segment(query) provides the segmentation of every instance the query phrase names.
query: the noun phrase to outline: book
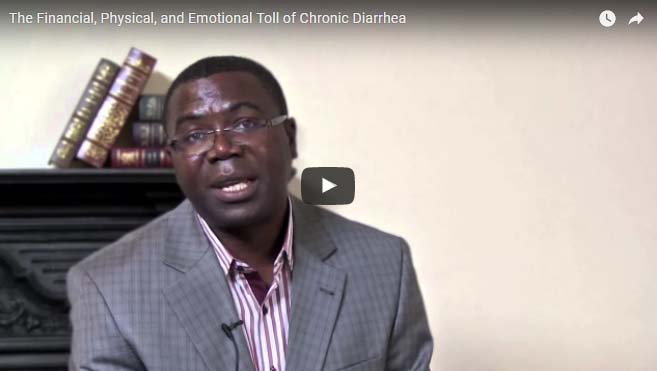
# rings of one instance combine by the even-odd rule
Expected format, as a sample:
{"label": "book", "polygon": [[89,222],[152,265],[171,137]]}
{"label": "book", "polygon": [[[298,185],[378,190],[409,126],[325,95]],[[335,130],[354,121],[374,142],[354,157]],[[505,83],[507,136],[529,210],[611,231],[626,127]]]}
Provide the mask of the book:
{"label": "book", "polygon": [[115,78],[120,67],[111,61],[103,58],[99,61],[76,106],[64,130],[57,143],[48,163],[59,168],[69,168],[87,132],[103,101],[107,95],[109,89]]}
{"label": "book", "polygon": [[[143,112],[143,102],[148,101],[153,95],[148,96],[142,95],[138,100],[138,102],[128,118],[115,143],[110,152],[110,156],[109,167],[149,168],[156,167],[171,167],[171,163],[170,158],[165,148],[167,138],[163,121],[140,121],[140,111]],[[156,117],[152,113],[149,117]]]}
{"label": "book", "polygon": [[120,148],[111,148],[111,167],[116,168],[137,168],[172,167],[171,157],[167,151],[163,148],[137,148],[124,147]]}
{"label": "book", "polygon": [[163,119],[164,102],[165,96],[163,95],[157,95],[152,94],[148,95],[143,95],[139,98],[138,109],[138,121],[162,121]]}
{"label": "book", "polygon": [[77,158],[91,165],[99,168],[103,166],[118,135],[125,123],[156,63],[156,59],[136,48],[132,48],[129,53],[110,88],[107,96],[101,106],[88,131],[77,153]]}
{"label": "book", "polygon": [[137,121],[132,123],[132,127],[133,141],[136,146],[143,147],[163,147],[166,143],[166,135],[163,122],[149,122]]}

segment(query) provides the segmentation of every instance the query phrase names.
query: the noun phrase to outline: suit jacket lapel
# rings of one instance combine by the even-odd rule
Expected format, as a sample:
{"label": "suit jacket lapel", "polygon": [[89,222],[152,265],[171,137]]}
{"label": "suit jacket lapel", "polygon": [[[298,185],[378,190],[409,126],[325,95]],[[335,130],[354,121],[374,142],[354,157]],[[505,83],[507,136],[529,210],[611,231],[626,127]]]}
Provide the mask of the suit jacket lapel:
{"label": "suit jacket lapel", "polygon": [[337,250],[319,221],[319,216],[315,208],[303,204],[295,199],[293,203],[294,237],[294,263],[292,283],[292,304],[288,342],[288,350],[286,371],[301,371],[321,369],[323,364],[334,327],[340,308],[346,280],[345,273],[329,265],[325,261]]}
{"label": "suit jacket lapel", "polygon": [[[165,264],[181,273],[180,278],[163,292],[167,302],[199,353],[209,370],[220,370],[233,369],[235,360],[235,351],[230,339],[225,335],[221,328],[222,323],[230,324],[239,320],[228,284],[210,244],[205,237],[195,218],[193,207],[187,200],[175,210],[170,220],[169,235],[166,243]],[[254,371],[243,330],[238,327],[233,332],[239,351],[241,371]]]}

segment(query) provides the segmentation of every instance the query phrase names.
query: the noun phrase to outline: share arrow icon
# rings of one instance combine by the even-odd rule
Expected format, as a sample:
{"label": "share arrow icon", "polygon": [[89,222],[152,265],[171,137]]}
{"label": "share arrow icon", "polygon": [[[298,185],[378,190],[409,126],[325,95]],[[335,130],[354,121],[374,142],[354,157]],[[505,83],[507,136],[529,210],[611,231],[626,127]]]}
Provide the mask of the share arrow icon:
{"label": "share arrow icon", "polygon": [[631,24],[636,22],[637,24],[637,25],[641,23],[644,19],[644,18],[640,12],[636,12],[638,13],[630,19],[628,23],[628,25],[632,25]]}

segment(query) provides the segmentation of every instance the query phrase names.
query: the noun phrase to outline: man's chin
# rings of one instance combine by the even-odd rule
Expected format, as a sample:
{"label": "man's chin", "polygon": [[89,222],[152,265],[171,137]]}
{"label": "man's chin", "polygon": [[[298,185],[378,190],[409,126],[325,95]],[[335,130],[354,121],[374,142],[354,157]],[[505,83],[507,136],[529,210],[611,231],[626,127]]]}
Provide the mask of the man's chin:
{"label": "man's chin", "polygon": [[216,204],[210,209],[204,208],[206,211],[203,216],[209,224],[215,228],[226,229],[240,229],[266,223],[271,213],[264,210],[253,202],[236,202],[234,203],[224,203]]}

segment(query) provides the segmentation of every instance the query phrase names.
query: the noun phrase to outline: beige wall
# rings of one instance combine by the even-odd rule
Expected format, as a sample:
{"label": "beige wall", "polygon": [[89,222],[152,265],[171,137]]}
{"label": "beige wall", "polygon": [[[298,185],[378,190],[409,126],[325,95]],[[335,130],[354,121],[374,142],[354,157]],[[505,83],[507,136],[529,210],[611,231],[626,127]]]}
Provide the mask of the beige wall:
{"label": "beige wall", "polygon": [[[585,27],[555,30],[548,25],[473,29],[457,22],[441,27],[428,23],[405,28],[379,27],[357,29],[320,27],[299,29],[231,28],[202,27],[161,30],[111,29],[98,30],[22,29],[3,25],[0,101],[3,107],[3,135],[0,148],[0,168],[43,168],[96,61],[103,56],[120,62],[131,45],[141,48],[160,58],[157,69],[169,79],[192,61],[210,54],[239,54],[261,61],[278,76],[286,92],[291,112],[299,123],[300,158],[295,166],[349,166],[357,173],[356,200],[352,205],[336,208],[339,213],[406,237],[410,243],[437,344],[433,369],[455,371],[482,370],[657,370],[657,167],[656,78],[657,49],[653,32],[605,31],[593,22]],[[150,83],[146,90],[161,93],[163,84]]]}

